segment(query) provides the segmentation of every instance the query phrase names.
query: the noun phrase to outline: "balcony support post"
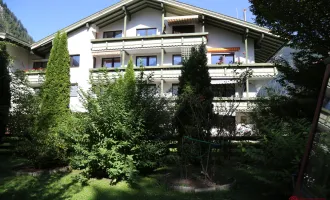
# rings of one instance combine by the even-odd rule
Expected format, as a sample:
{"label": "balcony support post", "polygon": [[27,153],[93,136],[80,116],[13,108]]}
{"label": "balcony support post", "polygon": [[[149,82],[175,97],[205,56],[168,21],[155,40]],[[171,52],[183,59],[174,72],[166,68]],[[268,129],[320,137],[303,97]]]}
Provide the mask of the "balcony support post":
{"label": "balcony support post", "polygon": [[249,30],[250,29],[246,28],[246,32],[244,36],[245,48],[245,61],[248,65],[248,36]]}
{"label": "balcony support post", "polygon": [[202,15],[202,31],[204,34],[205,30],[205,17],[206,16]]}
{"label": "balcony support post", "polygon": [[164,3],[161,3],[162,13],[162,30],[161,34],[165,34],[165,15],[166,11],[165,8]]}
{"label": "balcony support post", "polygon": [[161,60],[160,65],[163,66],[164,64],[164,48],[161,48]]}
{"label": "balcony support post", "polygon": [[246,81],[246,98],[249,98],[249,79],[247,76]]}
{"label": "balcony support post", "polygon": [[121,66],[124,67],[125,67],[125,55],[126,53],[123,49],[121,52]]}
{"label": "balcony support post", "polygon": [[131,18],[130,14],[127,9],[126,6],[123,6],[122,8],[124,12],[125,15],[124,20],[123,35],[124,37],[128,36],[126,35],[127,29],[127,20],[129,20],[129,22]]}
{"label": "balcony support post", "polygon": [[163,71],[161,68],[161,90],[160,93],[162,97],[164,94],[164,82],[163,75]]}

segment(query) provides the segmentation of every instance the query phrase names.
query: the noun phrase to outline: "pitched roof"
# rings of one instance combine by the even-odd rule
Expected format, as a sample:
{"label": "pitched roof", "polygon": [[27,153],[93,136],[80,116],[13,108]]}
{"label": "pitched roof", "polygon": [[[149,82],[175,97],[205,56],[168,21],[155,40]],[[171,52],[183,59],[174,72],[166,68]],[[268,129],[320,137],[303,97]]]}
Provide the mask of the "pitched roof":
{"label": "pitched roof", "polygon": [[[255,24],[238,19],[215,12],[194,6],[174,0],[122,0],[117,3],[85,18],[60,30],[62,32],[71,32],[81,27],[86,26],[86,24],[95,24],[101,28],[118,20],[124,17],[123,5],[124,5],[131,14],[135,13],[147,7],[159,10],[161,10],[161,3],[163,3],[167,12],[179,15],[204,15],[206,23],[216,27],[222,28],[238,34],[244,35],[248,29],[249,38],[255,39],[256,45],[262,47],[255,50],[256,62],[267,62],[285,43],[286,41],[273,34],[266,28],[261,27]],[[31,45],[32,50],[39,48],[50,43],[56,34],[52,34]]]}
{"label": "pitched roof", "polygon": [[7,41],[14,43],[25,48],[29,48],[28,49],[30,48],[30,44],[29,43],[17,38],[14,36],[8,33],[2,32],[0,32],[0,40]]}

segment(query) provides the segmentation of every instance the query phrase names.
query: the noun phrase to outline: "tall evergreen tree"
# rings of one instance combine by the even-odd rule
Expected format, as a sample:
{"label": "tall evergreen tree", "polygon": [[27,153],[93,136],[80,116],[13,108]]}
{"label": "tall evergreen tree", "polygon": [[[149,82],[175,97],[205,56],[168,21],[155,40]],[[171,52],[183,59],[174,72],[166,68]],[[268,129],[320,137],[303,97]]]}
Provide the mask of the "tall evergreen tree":
{"label": "tall evergreen tree", "polygon": [[0,141],[1,143],[2,136],[5,134],[6,130],[6,126],[7,124],[10,105],[11,100],[10,85],[11,80],[10,77],[9,70],[8,70],[10,58],[8,53],[6,49],[6,44],[4,43],[0,42]]}
{"label": "tall evergreen tree", "polygon": [[[281,97],[282,101],[281,108],[274,107],[274,113],[280,115],[280,117],[287,116],[295,118],[306,118],[311,122],[313,117],[316,104],[325,69],[325,64],[321,60],[326,57],[330,51],[330,13],[329,9],[330,5],[330,1],[326,0],[283,0],[279,1],[257,0],[249,0],[252,5],[250,8],[254,15],[256,15],[256,23],[269,28],[271,32],[284,38],[290,40],[289,46],[299,51],[293,54],[293,60],[295,66],[291,66],[286,62],[281,61],[277,67],[280,73],[279,80],[282,86],[288,90],[289,98]],[[289,109],[280,109],[285,107]]]}
{"label": "tall evergreen tree", "polygon": [[295,48],[304,49],[308,49],[315,53],[319,54],[323,56],[327,56],[330,49],[330,37],[329,33],[330,27],[330,0],[283,0],[279,1],[259,0],[249,0],[252,5],[250,8],[253,13],[256,17],[256,23],[262,26],[268,27],[273,33],[283,37],[291,41],[290,46]]}
{"label": "tall evergreen tree", "polygon": [[181,70],[181,76],[179,77],[178,100],[177,99],[178,108],[176,115],[175,121],[179,135],[179,145],[180,145],[184,136],[189,136],[206,141],[210,135],[211,124],[210,123],[212,115],[212,106],[213,94],[211,90],[211,80],[208,69],[205,44],[201,45],[201,46],[192,48],[190,58],[183,60],[183,66]]}
{"label": "tall evergreen tree", "polygon": [[42,88],[42,97],[41,112],[43,116],[43,120],[42,125],[48,127],[51,123],[55,122],[60,119],[69,111],[70,95],[70,59],[67,46],[67,37],[66,33],[57,33],[56,37],[54,38],[53,45],[47,67],[46,73],[45,82]]}

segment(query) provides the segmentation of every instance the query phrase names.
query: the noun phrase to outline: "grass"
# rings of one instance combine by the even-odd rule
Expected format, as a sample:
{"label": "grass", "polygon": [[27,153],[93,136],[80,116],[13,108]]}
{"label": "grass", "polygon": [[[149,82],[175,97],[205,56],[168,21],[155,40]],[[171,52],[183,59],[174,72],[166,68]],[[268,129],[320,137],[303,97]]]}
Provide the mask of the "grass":
{"label": "grass", "polygon": [[176,199],[189,200],[213,199],[222,200],[269,200],[288,199],[279,196],[266,194],[271,188],[261,179],[255,178],[258,174],[252,170],[229,168],[224,168],[224,173],[233,174],[236,178],[238,183],[237,188],[229,192],[220,192],[192,194],[184,194],[166,190],[163,186],[158,183],[154,175],[141,178],[133,188],[123,181],[114,186],[109,186],[109,180],[105,179],[90,179],[88,186],[83,186],[78,183],[74,177],[80,172],[74,171],[70,173],[60,173],[51,175],[31,176],[16,176],[11,170],[12,167],[25,161],[14,159],[7,155],[0,155],[0,199],[20,199],[18,200],[33,199],[44,200],[52,199],[65,200],[63,199],[84,200],[100,200],[104,199],[111,200],[113,199],[118,200],[141,199],[149,200],[172,200]]}

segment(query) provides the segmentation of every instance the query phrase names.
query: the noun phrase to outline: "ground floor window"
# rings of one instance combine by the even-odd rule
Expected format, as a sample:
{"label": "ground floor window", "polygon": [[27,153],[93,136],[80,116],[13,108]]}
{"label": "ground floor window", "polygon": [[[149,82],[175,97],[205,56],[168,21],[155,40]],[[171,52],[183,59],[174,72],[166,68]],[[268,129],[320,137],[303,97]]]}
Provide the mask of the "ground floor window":
{"label": "ground floor window", "polygon": [[172,91],[172,96],[178,96],[178,92],[179,84],[172,84],[172,89],[171,87]]}
{"label": "ground floor window", "polygon": [[216,85],[212,85],[212,90],[215,98],[216,97],[234,97],[235,95],[235,84],[214,84]]}
{"label": "ground floor window", "polygon": [[78,85],[71,85],[70,90],[70,97],[78,97]]}

